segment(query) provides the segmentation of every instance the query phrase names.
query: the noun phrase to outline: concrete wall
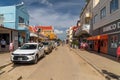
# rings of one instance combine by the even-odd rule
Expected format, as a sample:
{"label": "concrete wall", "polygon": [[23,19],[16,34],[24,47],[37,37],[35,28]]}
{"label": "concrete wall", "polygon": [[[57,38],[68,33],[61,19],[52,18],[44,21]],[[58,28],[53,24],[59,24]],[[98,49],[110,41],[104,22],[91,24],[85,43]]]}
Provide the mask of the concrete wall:
{"label": "concrete wall", "polygon": [[[120,19],[120,7],[119,5],[119,9],[118,9],[115,11],[111,13],[110,12],[110,1],[112,0],[100,0],[100,2],[93,10],[93,15],[94,17],[97,13],[98,15],[98,21],[94,24],[93,25],[93,30],[100,28],[100,27],[110,23],[116,20]],[[100,18],[100,10],[105,7],[106,5],[106,17],[105,17],[101,19]],[[118,0],[119,2],[120,5],[120,1]]]}
{"label": "concrete wall", "polygon": [[0,14],[3,14],[4,20],[3,22],[5,23],[3,25],[7,27],[7,28],[16,29],[15,26],[15,19],[16,21],[15,12],[15,8],[16,10],[15,6],[3,6],[5,7],[0,7]]}
{"label": "concrete wall", "polygon": [[[23,31],[23,34],[25,31],[25,42],[27,42],[29,38],[29,30],[25,27],[28,27],[25,25],[29,25],[29,15],[24,5],[25,4],[17,4],[19,5],[7,6],[0,7],[0,14],[1,14],[5,15],[3,16],[4,18],[4,22],[3,20],[4,24],[3,25],[8,28],[14,29],[19,31],[20,37],[18,38],[22,38],[22,36],[21,32]],[[24,21],[25,26],[19,26],[19,17],[21,17],[25,20]]]}

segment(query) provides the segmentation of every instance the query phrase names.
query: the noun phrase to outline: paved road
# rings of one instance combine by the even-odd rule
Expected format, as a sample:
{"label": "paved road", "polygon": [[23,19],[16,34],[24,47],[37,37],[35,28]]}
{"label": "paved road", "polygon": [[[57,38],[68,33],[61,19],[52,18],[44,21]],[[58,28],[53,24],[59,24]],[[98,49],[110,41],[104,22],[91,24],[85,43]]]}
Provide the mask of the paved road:
{"label": "paved road", "polygon": [[10,53],[8,52],[0,52],[0,67],[4,65],[6,65],[10,63],[11,63],[10,58]]}
{"label": "paved road", "polygon": [[13,64],[8,66],[8,67],[5,68],[2,70],[6,72],[0,76],[0,80],[18,80],[16,79],[21,78],[21,80],[105,80],[103,76],[100,74],[88,64],[82,59],[72,51],[66,46],[59,46],[57,50],[53,50],[53,52],[42,59],[38,62],[39,63],[34,65],[30,64],[29,65],[27,64],[21,64],[13,65]]}

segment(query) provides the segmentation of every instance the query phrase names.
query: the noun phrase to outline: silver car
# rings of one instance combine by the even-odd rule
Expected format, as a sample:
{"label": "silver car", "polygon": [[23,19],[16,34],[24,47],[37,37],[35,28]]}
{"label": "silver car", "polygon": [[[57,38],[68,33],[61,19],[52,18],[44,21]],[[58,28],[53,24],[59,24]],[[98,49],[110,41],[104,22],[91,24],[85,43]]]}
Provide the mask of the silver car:
{"label": "silver car", "polygon": [[43,56],[45,56],[44,50],[44,46],[42,44],[38,43],[25,43],[25,44],[13,52],[11,56],[11,60],[13,63],[24,62],[26,63],[27,62],[37,63],[39,58]]}
{"label": "silver car", "polygon": [[53,51],[52,50],[52,48],[53,50],[51,42],[47,41],[44,42],[42,42],[44,46],[44,51],[47,55],[48,54]]}

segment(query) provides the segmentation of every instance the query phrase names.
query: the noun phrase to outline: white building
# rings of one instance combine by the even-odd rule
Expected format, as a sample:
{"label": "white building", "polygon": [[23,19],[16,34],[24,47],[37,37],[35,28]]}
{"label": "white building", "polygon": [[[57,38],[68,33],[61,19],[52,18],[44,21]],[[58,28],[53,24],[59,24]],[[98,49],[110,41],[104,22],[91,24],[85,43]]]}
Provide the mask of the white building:
{"label": "white building", "polygon": [[71,27],[66,31],[67,35],[67,39],[70,41],[68,42],[72,42],[73,38],[73,29],[72,28],[74,27]]}

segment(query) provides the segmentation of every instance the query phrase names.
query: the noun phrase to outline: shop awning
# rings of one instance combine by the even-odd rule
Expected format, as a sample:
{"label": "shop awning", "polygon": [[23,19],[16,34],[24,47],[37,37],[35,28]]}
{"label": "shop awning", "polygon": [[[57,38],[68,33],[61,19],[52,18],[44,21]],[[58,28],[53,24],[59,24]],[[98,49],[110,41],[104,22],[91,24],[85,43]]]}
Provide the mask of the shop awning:
{"label": "shop awning", "polygon": [[34,33],[30,33],[30,37],[38,37],[38,35]]}
{"label": "shop awning", "polygon": [[88,36],[87,40],[99,40],[108,39],[108,35],[106,34],[102,34],[104,35],[100,35],[89,37]]}
{"label": "shop awning", "polygon": [[47,37],[42,34],[39,34],[39,38],[42,39],[49,39]]}

